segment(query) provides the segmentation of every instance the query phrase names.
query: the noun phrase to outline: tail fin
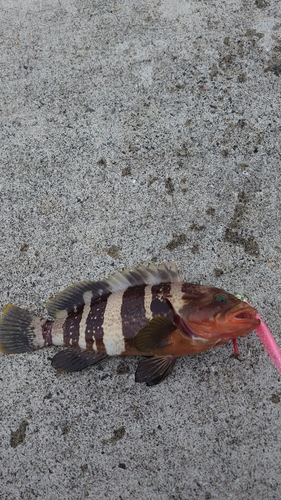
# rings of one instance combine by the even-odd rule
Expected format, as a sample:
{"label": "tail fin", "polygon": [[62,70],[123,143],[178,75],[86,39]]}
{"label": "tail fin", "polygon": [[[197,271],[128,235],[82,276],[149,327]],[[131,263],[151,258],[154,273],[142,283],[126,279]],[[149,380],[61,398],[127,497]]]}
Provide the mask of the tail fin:
{"label": "tail fin", "polygon": [[8,304],[4,309],[2,313],[2,318],[0,321],[0,351],[7,354],[32,351],[44,346],[44,342],[41,325],[42,325],[42,320],[38,317],[21,308],[11,304]]}

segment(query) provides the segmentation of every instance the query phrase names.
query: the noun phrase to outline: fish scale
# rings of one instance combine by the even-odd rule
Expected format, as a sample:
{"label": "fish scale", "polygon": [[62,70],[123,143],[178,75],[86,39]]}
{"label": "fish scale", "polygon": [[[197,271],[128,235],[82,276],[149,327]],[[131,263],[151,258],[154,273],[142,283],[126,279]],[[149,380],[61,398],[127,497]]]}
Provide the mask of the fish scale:
{"label": "fish scale", "polygon": [[196,354],[241,336],[245,336],[259,324],[255,309],[233,295],[217,288],[185,282],[179,275],[176,265],[151,264],[146,267],[142,265],[129,271],[119,272],[106,279],[98,281],[86,281],[73,284],[49,300],[47,304],[48,313],[53,319],[42,319],[16,306],[9,304],[3,311],[3,317],[0,323],[0,350],[5,353],[13,353],[29,351],[53,345],[68,347],[55,355],[51,364],[58,369],[68,371],[76,371],[98,363],[109,356],[147,356],[139,362],[136,374],[136,381],[154,385],[164,379],[172,370],[177,357]]}
{"label": "fish scale", "polygon": [[[172,318],[173,315],[165,300],[168,295],[173,302],[170,283],[156,285],[142,285],[128,288],[122,292],[116,292],[104,295],[85,304],[67,315],[63,321],[59,318],[53,321],[47,320],[41,326],[41,330],[36,331],[37,341],[41,343],[41,336],[46,345],[56,345],[86,348],[97,353],[105,353],[109,355],[126,355],[126,344],[131,350],[133,345],[131,341],[137,332],[147,324],[150,318],[146,316],[145,297],[150,297],[149,301],[151,317],[160,316]],[[52,332],[54,328],[56,341],[52,343]],[[181,284],[179,282],[175,301],[181,289]],[[140,355],[139,351],[136,350],[135,355]]]}

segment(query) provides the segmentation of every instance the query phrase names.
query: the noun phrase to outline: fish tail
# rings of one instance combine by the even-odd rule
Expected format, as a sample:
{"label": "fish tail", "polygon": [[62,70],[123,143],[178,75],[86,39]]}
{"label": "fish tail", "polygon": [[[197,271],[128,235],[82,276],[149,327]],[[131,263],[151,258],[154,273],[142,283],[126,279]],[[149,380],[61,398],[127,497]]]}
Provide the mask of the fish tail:
{"label": "fish tail", "polygon": [[0,321],[0,352],[9,354],[14,353],[19,353],[36,350],[47,345],[43,333],[48,329],[43,327],[49,322],[31,313],[12,304],[8,304],[4,309],[2,313],[2,318]]}

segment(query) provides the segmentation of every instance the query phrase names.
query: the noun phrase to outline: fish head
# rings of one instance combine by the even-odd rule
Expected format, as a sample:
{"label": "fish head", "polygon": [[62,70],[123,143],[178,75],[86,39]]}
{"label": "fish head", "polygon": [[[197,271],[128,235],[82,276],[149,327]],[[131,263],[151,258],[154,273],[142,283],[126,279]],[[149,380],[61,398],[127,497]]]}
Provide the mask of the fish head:
{"label": "fish head", "polygon": [[255,308],[231,294],[215,287],[211,287],[200,285],[191,285],[194,289],[187,290],[183,297],[185,304],[179,312],[180,316],[185,323],[187,327],[194,335],[208,339],[217,339],[221,344],[240,336],[245,336],[260,324],[260,320],[256,318],[257,312]]}

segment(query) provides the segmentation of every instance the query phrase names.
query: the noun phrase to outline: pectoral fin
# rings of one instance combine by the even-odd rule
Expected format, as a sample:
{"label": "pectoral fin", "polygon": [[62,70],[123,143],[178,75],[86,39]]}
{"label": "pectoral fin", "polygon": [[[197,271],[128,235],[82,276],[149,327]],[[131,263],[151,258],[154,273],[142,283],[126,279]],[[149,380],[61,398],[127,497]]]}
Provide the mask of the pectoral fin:
{"label": "pectoral fin", "polygon": [[165,356],[157,356],[146,358],[140,361],[135,376],[135,382],[143,382],[150,386],[156,385],[166,378],[171,372],[175,364],[176,358],[170,355]]}
{"label": "pectoral fin", "polygon": [[72,372],[79,371],[85,368],[99,363],[109,357],[105,354],[97,354],[87,351],[80,351],[73,349],[68,349],[60,351],[56,354],[52,360],[52,366],[56,369],[60,371]]}
{"label": "pectoral fin", "polygon": [[158,349],[166,346],[170,344],[171,334],[175,329],[176,331],[176,326],[168,319],[164,317],[155,317],[144,327],[137,333],[133,340],[135,347],[141,352],[147,352],[152,351],[152,355],[154,349]]}

